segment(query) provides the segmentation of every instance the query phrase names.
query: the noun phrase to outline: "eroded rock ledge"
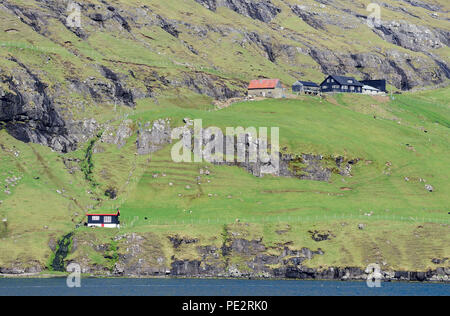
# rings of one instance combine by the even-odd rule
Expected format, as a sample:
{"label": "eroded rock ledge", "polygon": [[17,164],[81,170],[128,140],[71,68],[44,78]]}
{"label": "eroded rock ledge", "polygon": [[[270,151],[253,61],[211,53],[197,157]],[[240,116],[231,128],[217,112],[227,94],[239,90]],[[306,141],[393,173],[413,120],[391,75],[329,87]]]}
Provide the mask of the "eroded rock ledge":
{"label": "eroded rock ledge", "polygon": [[[269,245],[261,239],[248,239],[233,231],[226,231],[221,242],[208,245],[199,239],[175,235],[163,236],[152,233],[131,233],[118,236],[106,242],[98,239],[94,232],[74,233],[72,241],[71,252],[64,261],[65,265],[72,263],[80,263],[83,273],[95,276],[136,277],[186,277],[258,278],[294,279],[311,280],[366,280],[370,272],[360,267],[337,267],[315,268],[308,267],[308,261],[317,256],[328,255],[320,248],[313,250],[307,248],[293,249],[289,243]],[[428,271],[396,271],[387,269],[380,271],[382,281],[429,281],[450,282],[450,268],[444,264],[445,259],[433,259],[434,263],[444,265]],[[36,261],[25,263],[14,263],[7,267],[0,267],[0,274],[25,275],[42,272],[46,268]],[[85,249],[90,249],[96,253],[96,261],[91,260]],[[97,262],[100,257],[104,258],[104,264]]]}
{"label": "eroded rock ledge", "polygon": [[218,7],[225,7],[230,9],[234,11],[239,14],[264,22],[270,22],[277,14],[281,12],[281,9],[277,7],[268,0],[262,0],[258,1],[250,0],[194,0],[201,4],[205,7],[212,11],[216,11]]}

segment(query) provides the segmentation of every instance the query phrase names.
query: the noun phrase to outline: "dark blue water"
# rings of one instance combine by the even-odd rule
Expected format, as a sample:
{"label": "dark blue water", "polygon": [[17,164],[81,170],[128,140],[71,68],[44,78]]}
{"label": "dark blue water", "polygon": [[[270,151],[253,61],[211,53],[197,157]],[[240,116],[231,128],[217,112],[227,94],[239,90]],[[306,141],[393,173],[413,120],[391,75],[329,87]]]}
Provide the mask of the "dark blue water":
{"label": "dark blue water", "polygon": [[89,296],[108,295],[118,296],[131,295],[166,296],[295,296],[330,295],[334,296],[351,295],[389,296],[400,295],[427,295],[450,296],[450,284],[426,283],[410,283],[394,282],[382,283],[380,288],[369,288],[365,282],[317,281],[282,280],[248,280],[192,279],[82,279],[80,288],[67,288],[65,278],[41,279],[7,279],[0,279],[0,296],[30,295],[49,296],[61,295],[65,296],[76,295],[85,295]]}

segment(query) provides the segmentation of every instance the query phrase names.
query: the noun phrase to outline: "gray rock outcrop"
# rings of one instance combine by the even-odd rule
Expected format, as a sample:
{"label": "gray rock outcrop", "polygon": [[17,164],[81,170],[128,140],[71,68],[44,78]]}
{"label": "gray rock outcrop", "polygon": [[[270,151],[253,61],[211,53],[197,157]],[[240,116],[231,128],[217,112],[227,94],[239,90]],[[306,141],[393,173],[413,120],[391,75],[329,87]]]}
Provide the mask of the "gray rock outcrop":
{"label": "gray rock outcrop", "polygon": [[137,146],[137,150],[138,154],[143,155],[151,153],[160,150],[164,146],[171,143],[171,128],[169,119],[160,119],[153,122],[154,123],[147,122],[144,126],[140,126],[138,132]]}
{"label": "gray rock outcrop", "polygon": [[212,11],[216,11],[217,7],[225,7],[230,9],[234,11],[239,14],[255,19],[259,20],[263,22],[270,22],[281,10],[281,9],[272,4],[270,0],[194,0]]}

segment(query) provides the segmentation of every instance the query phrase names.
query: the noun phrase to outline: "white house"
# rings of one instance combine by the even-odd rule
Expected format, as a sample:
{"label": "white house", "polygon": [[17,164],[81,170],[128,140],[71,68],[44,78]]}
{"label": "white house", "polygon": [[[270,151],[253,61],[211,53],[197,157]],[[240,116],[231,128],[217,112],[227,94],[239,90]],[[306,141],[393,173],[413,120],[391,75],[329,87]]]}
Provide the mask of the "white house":
{"label": "white house", "polygon": [[362,92],[363,94],[367,94],[374,95],[382,93],[379,89],[372,87],[373,86],[364,85],[362,88]]}

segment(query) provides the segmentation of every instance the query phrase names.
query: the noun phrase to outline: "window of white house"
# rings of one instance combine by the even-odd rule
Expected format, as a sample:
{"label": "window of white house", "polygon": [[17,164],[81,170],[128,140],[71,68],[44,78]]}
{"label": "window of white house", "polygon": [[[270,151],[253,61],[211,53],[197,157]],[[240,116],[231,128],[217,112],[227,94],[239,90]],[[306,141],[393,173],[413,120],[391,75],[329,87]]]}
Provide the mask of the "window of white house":
{"label": "window of white house", "polygon": [[350,80],[349,78],[348,83],[353,83],[353,80]]}
{"label": "window of white house", "polygon": [[92,216],[92,220],[95,221],[99,221],[100,220],[100,216]]}
{"label": "window of white house", "polygon": [[323,89],[327,89],[328,87],[329,86],[325,85],[324,84]]}
{"label": "window of white house", "polygon": [[348,88],[348,86],[347,85],[343,85],[342,88],[343,90],[347,90]]}
{"label": "window of white house", "polygon": [[335,89],[339,89],[339,85],[333,85],[332,88]]}
{"label": "window of white house", "polygon": [[355,90],[355,87],[354,86],[350,86],[350,90],[353,90],[351,91]]}
{"label": "window of white house", "polygon": [[110,216],[105,216],[104,219],[104,223],[111,223],[112,221],[112,217]]}

